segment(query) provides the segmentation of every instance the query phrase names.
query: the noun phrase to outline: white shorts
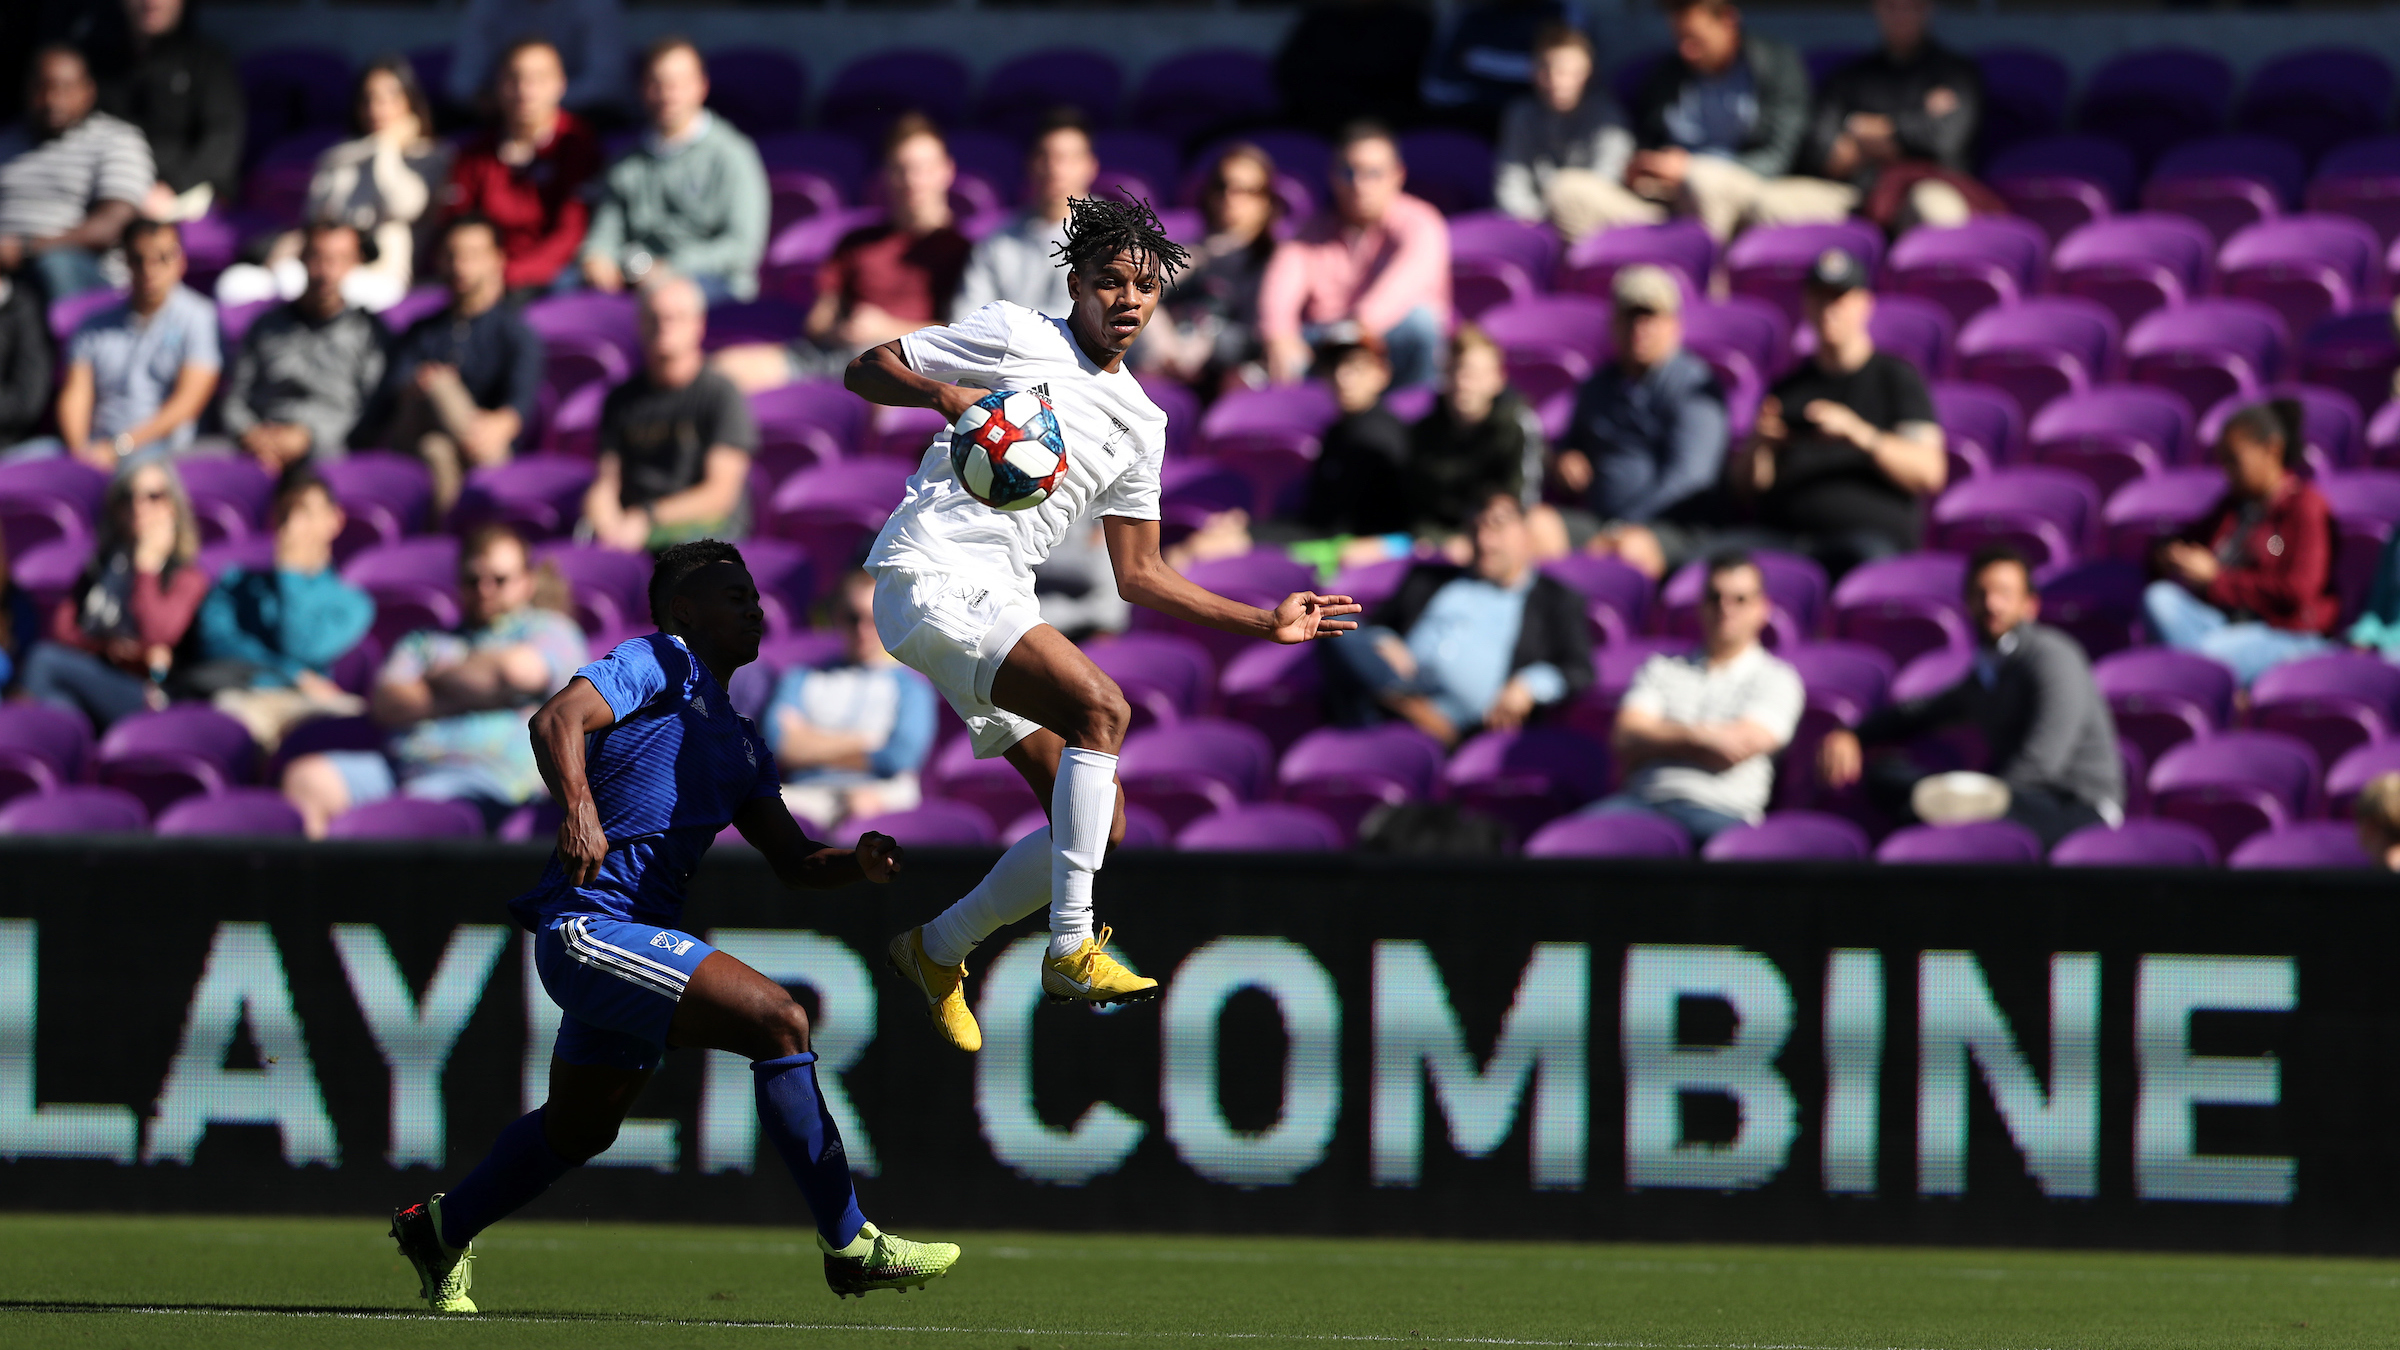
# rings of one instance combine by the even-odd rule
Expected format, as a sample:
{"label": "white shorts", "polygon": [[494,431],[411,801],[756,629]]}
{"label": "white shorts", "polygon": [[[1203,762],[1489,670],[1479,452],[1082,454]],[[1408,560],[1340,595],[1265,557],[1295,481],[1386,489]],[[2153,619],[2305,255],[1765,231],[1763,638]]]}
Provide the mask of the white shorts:
{"label": "white shorts", "polygon": [[932,682],[967,726],[977,758],[996,758],[1038,728],[1036,723],[992,705],[989,697],[998,669],[1024,633],[1043,622],[1033,591],[948,575],[916,573],[886,566],[875,570],[874,614],[878,635],[888,653]]}

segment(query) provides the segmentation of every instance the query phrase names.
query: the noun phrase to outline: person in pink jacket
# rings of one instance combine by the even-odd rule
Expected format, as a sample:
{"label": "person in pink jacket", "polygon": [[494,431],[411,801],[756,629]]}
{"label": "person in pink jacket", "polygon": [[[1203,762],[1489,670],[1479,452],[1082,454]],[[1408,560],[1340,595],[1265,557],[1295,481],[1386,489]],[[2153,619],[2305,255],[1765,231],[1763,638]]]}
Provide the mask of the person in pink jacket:
{"label": "person in pink jacket", "polygon": [[1355,343],[1362,334],[1381,340],[1389,356],[1395,388],[1433,383],[1450,307],[1450,250],[1447,224],[1437,207],[1404,191],[1406,171],[1391,131],[1376,122],[1356,122],[1341,134],[1330,178],[1332,204],[1279,246],[1260,284],[1260,328],[1272,376],[1285,384],[1306,377],[1319,342]]}

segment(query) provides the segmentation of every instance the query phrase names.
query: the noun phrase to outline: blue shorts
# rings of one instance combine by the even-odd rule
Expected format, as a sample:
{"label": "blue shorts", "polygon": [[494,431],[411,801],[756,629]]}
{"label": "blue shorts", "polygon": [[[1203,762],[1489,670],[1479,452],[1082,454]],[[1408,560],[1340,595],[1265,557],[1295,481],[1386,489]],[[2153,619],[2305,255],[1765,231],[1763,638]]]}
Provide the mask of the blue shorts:
{"label": "blue shorts", "polygon": [[552,919],[536,936],[536,966],[544,988],[564,1013],[553,1053],[564,1063],[642,1071],[655,1068],[663,1055],[673,1014],[692,973],[716,949],[688,933],[601,915],[571,914]]}

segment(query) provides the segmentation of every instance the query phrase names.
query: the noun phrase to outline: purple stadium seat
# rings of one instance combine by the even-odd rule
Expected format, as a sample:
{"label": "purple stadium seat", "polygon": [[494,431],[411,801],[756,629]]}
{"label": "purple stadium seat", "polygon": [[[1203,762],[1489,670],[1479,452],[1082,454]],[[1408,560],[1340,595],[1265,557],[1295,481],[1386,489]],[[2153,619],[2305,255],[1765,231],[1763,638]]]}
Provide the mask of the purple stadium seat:
{"label": "purple stadium seat", "polygon": [[[1824,569],[1806,556],[1759,549],[1752,554],[1762,574],[1767,594],[1776,613],[1770,622],[1784,641],[1804,639],[1820,630],[1829,584]],[[1659,596],[1664,611],[1661,629],[1667,634],[1685,637],[1698,636],[1698,612],[1705,578],[1706,560],[1699,558],[1667,577]]]}
{"label": "purple stadium seat", "polygon": [[1216,128],[1271,117],[1280,105],[1268,59],[1245,48],[1218,47],[1187,50],[1153,64],[1141,81],[1129,111],[1130,121],[1175,142],[1188,144]]}
{"label": "purple stadium seat", "polygon": [[2158,47],[2134,51],[2110,60],[2090,76],[2078,108],[2078,124],[2085,132],[2118,139],[2147,164],[2175,145],[2216,133],[2224,127],[2234,79],[2230,63],[2213,53],[2188,48]]}
{"label": "purple stadium seat", "polygon": [[894,458],[871,458],[820,466],[794,474],[776,489],[766,511],[765,532],[803,545],[826,580],[853,564],[899,502],[914,465]]}
{"label": "purple stadium seat", "polygon": [[1370,611],[1396,594],[1407,574],[1420,560],[1411,555],[1344,568],[1323,589],[1326,593],[1350,596]]}
{"label": "purple stadium seat", "polygon": [[2313,471],[2320,473],[2334,472],[2364,457],[2365,425],[2357,403],[2339,390],[2289,383],[2275,383],[2258,390],[2257,398],[2228,397],[2203,412],[2195,431],[2195,447],[2213,447],[2228,420],[2249,403],[2259,399],[2290,398],[2302,404],[2306,458]]}
{"label": "purple stadium seat", "polygon": [[1217,719],[1189,718],[1173,726],[1158,727],[1127,739],[1120,758],[1119,777],[1128,801],[1138,801],[1178,829],[1210,811],[1261,798],[1268,783],[1274,759],[1273,747],[1261,731],[1241,723]]}
{"label": "purple stadium seat", "polygon": [[925,793],[931,797],[974,804],[993,820],[1014,820],[1028,812],[1042,812],[1048,804],[1039,800],[1016,769],[1004,758],[975,759],[971,739],[961,734],[936,749],[925,775]]}
{"label": "purple stadium seat", "polygon": [[486,832],[484,820],[479,810],[465,801],[394,797],[358,806],[330,821],[326,838],[338,840],[423,840],[447,838],[482,838]]}
{"label": "purple stadium seat", "polygon": [[[2362,409],[2377,409],[2390,398],[2395,371],[2400,371],[2400,340],[2395,340],[2393,319],[2388,307],[2371,305],[2349,313],[2333,315],[2315,324],[2302,335],[2298,378],[2308,384],[2341,390]],[[2363,443],[2356,448],[2363,454]]]}
{"label": "purple stadium seat", "polygon": [[2359,795],[2370,781],[2386,773],[2400,772],[2400,740],[2388,740],[2357,747],[2341,756],[2327,771],[2323,785],[2325,816],[2346,821],[2351,818]]}
{"label": "purple stadium seat", "polygon": [[2172,469],[2150,477],[2129,481],[2110,495],[2102,510],[2110,557],[2134,563],[2145,562],[2155,541],[2178,532],[2211,511],[2226,492],[2223,472],[2213,468],[2187,467]]}
{"label": "purple stadium seat", "polygon": [[2071,634],[2094,659],[2134,646],[2140,635],[2141,593],[2147,578],[2143,565],[2106,557],[2079,564],[2044,578],[2040,587],[2044,606],[2042,620]]}
{"label": "purple stadium seat", "polygon": [[1485,732],[1467,741],[1453,756],[1442,775],[1451,798],[1462,806],[1503,820],[1520,840],[1528,838],[1543,824],[1599,796],[1609,783],[1609,759],[1605,744],[1564,728],[1533,727],[1511,732]]}
{"label": "purple stadium seat", "polygon": [[1962,329],[1957,345],[1962,379],[1998,387],[2013,396],[2026,417],[2060,394],[2078,392],[2111,377],[2120,333],[2114,314],[2098,303],[2075,296],[2041,296],[1980,314]]}
{"label": "purple stadium seat", "polygon": [[246,142],[253,157],[257,150],[301,130],[342,127],[349,118],[353,66],[343,51],[327,46],[287,46],[252,50],[238,61],[238,73],[246,109]]}
{"label": "purple stadium seat", "polygon": [[2054,399],[2033,418],[2030,429],[2031,460],[2084,474],[2104,496],[2130,480],[2150,476],[2188,459],[2193,417],[2179,396],[2154,386],[2117,383]]}
{"label": "purple stadium seat", "polygon": [[2003,819],[1976,823],[1941,826],[1917,825],[1895,831],[1876,849],[1875,860],[1883,864],[1926,865],[2034,865],[2043,861],[2040,840],[2024,827]]}
{"label": "purple stadium seat", "polygon": [[86,521],[95,521],[102,508],[109,480],[108,476],[76,460],[60,456],[46,459],[32,459],[0,464],[0,495],[23,497],[52,497],[68,504]]}
{"label": "purple stadium seat", "polygon": [[1249,553],[1190,564],[1183,569],[1185,575],[1200,585],[1223,590],[1244,590],[1275,595],[1278,599],[1293,592],[1314,588],[1316,575],[1313,568],[1274,548],[1258,548]]}
{"label": "purple stadium seat", "polygon": [[1686,219],[1663,224],[1626,226],[1599,231],[1578,242],[1568,252],[1557,288],[1602,297],[1610,297],[1615,273],[1626,265],[1647,264],[1663,267],[1682,279],[1688,297],[1706,296],[1717,253],[1716,242],[1698,222]]}
{"label": "purple stadium seat", "polygon": [[1754,824],[1736,825],[1717,834],[1701,849],[1701,857],[1712,862],[1864,862],[1869,858],[1873,844],[1859,825],[1842,817],[1811,811],[1779,811]]}
{"label": "purple stadium seat", "polygon": [[1417,729],[1398,722],[1359,729],[1322,728],[1303,735],[1283,755],[1275,772],[1281,798],[1309,805],[1339,825],[1347,838],[1353,838],[1362,819],[1377,806],[1427,799],[1432,793],[1443,764],[1444,748]]}
{"label": "purple stadium seat", "polygon": [[349,518],[343,539],[352,545],[348,557],[367,545],[395,543],[425,528],[432,495],[430,474],[422,461],[413,456],[384,451],[357,451],[344,458],[323,463],[317,470]]}
{"label": "purple stadium seat", "polygon": [[2382,243],[2367,224],[2345,216],[2311,214],[2254,225],[2228,237],[2217,258],[2220,287],[2225,294],[2264,302],[2284,317],[2289,333],[2305,333],[2324,318],[2351,310],[2355,303],[2380,296],[2385,285]]}
{"label": "purple stadium seat", "polygon": [[806,67],[790,53],[774,47],[744,46],[714,49],[706,57],[710,86],[708,105],[751,138],[798,129],[802,119],[808,84]]}
{"label": "purple stadium seat", "polygon": [[606,341],[615,344],[629,361],[638,357],[640,346],[637,298],[629,294],[612,294],[595,291],[580,291],[533,300],[522,311],[527,324],[546,341],[554,337]]}
{"label": "purple stadium seat", "polygon": [[1975,654],[1972,649],[1944,648],[1928,652],[1906,663],[1893,678],[1889,696],[1895,702],[1911,701],[1936,695],[1956,685],[1971,673]]}
{"label": "purple stadium seat", "polygon": [[1321,674],[1316,652],[1307,644],[1289,646],[1251,642],[1223,665],[1219,688],[1223,716],[1259,729],[1277,747],[1287,746],[1321,722],[1320,696]]}
{"label": "purple stadium seat", "polygon": [[49,704],[28,701],[0,703],[0,753],[20,761],[18,788],[25,786],[23,764],[36,764],[49,779],[61,784],[81,779],[92,752],[92,732],[83,714]]}
{"label": "purple stadium seat", "polygon": [[711,352],[727,346],[750,343],[787,343],[799,337],[806,318],[806,310],[787,299],[773,296],[762,296],[750,301],[717,303],[708,312],[706,346]]}
{"label": "purple stadium seat", "polygon": [[841,834],[852,839],[869,830],[889,835],[906,847],[987,847],[997,842],[997,832],[990,817],[977,806],[965,802],[931,799],[912,809],[854,818],[842,822]]}
{"label": "purple stadium seat", "polygon": [[2355,140],[2329,151],[2320,162],[2308,188],[2305,201],[2308,211],[2352,217],[2366,223],[2388,247],[2400,234],[2400,136],[2382,135]]}
{"label": "purple stadium seat", "polygon": [[[365,587],[375,604],[375,617],[369,634],[388,651],[408,633],[425,630],[450,631],[457,629],[462,617],[454,588],[428,586],[416,583],[386,583]],[[596,631],[589,624],[586,631]]]}
{"label": "purple stadium seat", "polygon": [[2018,457],[2025,419],[2011,393],[1989,385],[1953,381],[1933,382],[1930,391],[1945,435],[1947,455],[1955,476],[1962,478],[1977,476]]}
{"label": "purple stadium seat", "polygon": [[2157,385],[2181,395],[2196,414],[2234,394],[2252,394],[2278,376],[2291,345],[2287,323],[2278,311],[2255,300],[2211,297],[2148,314],[2127,332],[2125,351],[2129,378],[2135,382]]}
{"label": "purple stadium seat", "polygon": [[1608,302],[1589,296],[1559,294],[1497,307],[1485,313],[1478,322],[1495,342],[1511,353],[1564,349],[1574,352],[1592,367],[1606,360],[1612,348],[1611,329],[1612,313]]}
{"label": "purple stadium seat", "polygon": [[2116,652],[2097,661],[2093,670],[2097,686],[2109,703],[2120,737],[2138,747],[2148,761],[2156,762],[2171,749],[2186,742],[2209,739],[2230,721],[2235,683],[2233,672],[2213,659],[2161,647]]}
{"label": "purple stadium seat", "polygon": [[159,711],[136,713],[117,721],[100,740],[95,756],[98,782],[132,792],[152,814],[185,796],[218,792],[249,780],[256,769],[257,751],[249,732],[240,722],[206,705],[181,705]]}
{"label": "purple stadium seat", "polygon": [[2377,865],[2361,847],[2355,827],[2346,821],[2299,821],[2250,837],[2232,851],[2226,865],[2235,870],[2368,869]]}
{"label": "purple stadium seat", "polygon": [[908,110],[922,111],[940,126],[953,127],[963,124],[970,76],[965,64],[947,52],[921,48],[890,47],[872,53],[846,64],[832,79],[816,113],[821,126],[857,137],[864,145],[877,142],[891,122]]}
{"label": "purple stadium seat", "polygon": [[846,234],[886,218],[881,207],[859,206],[813,214],[792,222],[771,235],[761,266],[761,291],[800,303],[813,303],[816,272]]}
{"label": "purple stadium seat", "polygon": [[2050,245],[2047,235],[2035,223],[2018,217],[1986,216],[1952,227],[1919,227],[1897,240],[1885,265],[1884,288],[1934,301],[1962,325],[1986,309],[2011,304],[2036,290]]}
{"label": "purple stadium seat", "polygon": [[1803,278],[1818,256],[1829,248],[1843,248],[1858,258],[1872,277],[1883,259],[1883,233],[1864,220],[1854,219],[1835,224],[1759,227],[1746,232],[1727,250],[1724,260],[1733,293],[1753,295],[1775,304],[1795,326],[1803,318]]}
{"label": "purple stadium seat", "polygon": [[414,287],[379,315],[393,334],[404,333],[417,322],[438,312],[449,304],[451,297],[446,288],[431,283]]}
{"label": "purple stadium seat", "polygon": [[1930,531],[1939,546],[1964,554],[1996,542],[2013,545],[2031,561],[2038,572],[2068,564],[2089,552],[2096,539],[2101,502],[2090,481],[2077,472],[2044,465],[2020,465],[1995,470],[1991,474],[1949,487],[1933,504]]}
{"label": "purple stadium seat", "polygon": [[1192,821],[1174,835],[1174,849],[1189,852],[1250,852],[1271,853],[1339,851],[1348,845],[1341,827],[1321,813],[1304,804],[1284,802],[1252,802],[1226,805]]}
{"label": "purple stadium seat", "polygon": [[1530,300],[1540,293],[1540,288],[1516,263],[1490,258],[1453,256],[1450,268],[1453,309],[1461,321],[1473,321],[1489,310],[1503,305]]}
{"label": "purple stadium seat", "polygon": [[1816,775],[1815,756],[1824,737],[1836,727],[1854,727],[1883,705],[1896,676],[1894,659],[1874,647],[1848,641],[1796,644],[1777,653],[1794,667],[1804,685],[1804,706],[1792,739],[1783,751],[1775,783],[1775,802],[1794,806],[1817,800],[1824,790]]}
{"label": "purple stadium seat", "polygon": [[572,532],[582,515],[582,499],[596,471],[592,461],[561,455],[532,455],[471,471],[449,521],[454,529],[465,530],[487,521],[507,522],[529,537],[553,537]]}
{"label": "purple stadium seat", "polygon": [[1831,595],[1832,631],[1840,637],[1879,650],[1900,665],[1927,651],[1972,643],[1963,610],[1965,558],[1955,553],[1917,553],[1865,562],[1846,575]]}
{"label": "purple stadium seat", "polygon": [[985,80],[976,107],[980,124],[1019,138],[1030,138],[1050,111],[1063,106],[1075,107],[1091,125],[1106,125],[1116,120],[1123,97],[1125,79],[1122,67],[1109,54],[1088,48],[1058,47],[1023,53],[997,66]]}
{"label": "purple stadium seat", "polygon": [[244,538],[265,528],[265,519],[274,484],[257,464],[246,456],[188,456],[174,463],[192,504],[204,544]]}
{"label": "purple stadium seat", "polygon": [[51,303],[48,310],[48,323],[55,343],[63,349],[82,324],[98,313],[125,300],[124,292],[108,289],[99,289],[67,297]]}
{"label": "purple stadium seat", "polygon": [[412,538],[393,545],[365,550],[342,566],[342,578],[361,587],[395,584],[418,584],[448,591],[455,589],[458,566],[459,539],[452,535]]}
{"label": "purple stadium seat", "polygon": [[1760,392],[1793,363],[1792,331],[1779,310],[1755,297],[1735,296],[1721,302],[1701,300],[1688,303],[1682,312],[1685,346],[1717,370],[1730,392],[1736,386]]}
{"label": "purple stadium seat", "polygon": [[2212,281],[2218,239],[2197,221],[2178,214],[2144,212],[2110,218],[2079,227],[2059,241],[2050,259],[2052,289],[2061,292],[2102,302],[2128,328],[2155,310],[2176,306],[2204,293]]}
{"label": "purple stadium seat", "polygon": [[2312,159],[2366,129],[2385,126],[2393,103],[2393,71],[2378,55],[2356,48],[2318,48],[2284,53],[2255,70],[2237,109],[2235,124],[2247,130],[2282,139]]}
{"label": "purple stadium seat", "polygon": [[850,137],[827,131],[787,130],[755,138],[757,149],[771,179],[780,171],[800,171],[812,174],[833,186],[847,202],[857,200],[873,168],[867,150]]}
{"label": "purple stadium seat", "polygon": [[2132,152],[2118,142],[2094,136],[2053,136],[2021,142],[1994,156],[1984,178],[2016,213],[2039,224],[2054,240],[2062,239],[2076,229],[2111,216],[2131,203],[2140,170]]}
{"label": "purple stadium seat", "polygon": [[217,795],[188,797],[166,808],[156,819],[154,833],[161,836],[226,836],[299,837],[304,833],[301,815],[273,788],[237,788]]}
{"label": "purple stadium seat", "polygon": [[[1868,328],[1877,349],[1891,352],[1911,362],[1928,381],[1941,379],[1949,373],[1957,329],[1950,312],[1940,305],[1913,295],[1889,293],[1879,295]],[[1814,350],[1814,333],[1804,328],[1796,337],[1804,353]]]}
{"label": "purple stadium seat", "polygon": [[534,552],[535,563],[553,563],[570,583],[576,617],[588,633],[644,625],[649,618],[648,586],[653,564],[647,555],[630,554],[598,545],[559,542],[537,547]]}
{"label": "purple stadium seat", "polygon": [[1325,429],[1340,413],[1329,386],[1315,381],[1300,384],[1230,392],[1211,406],[1200,427],[1204,439],[1220,439],[1248,433],[1294,431],[1312,435]]}
{"label": "purple stadium seat", "polygon": [[27,751],[0,745],[0,804],[20,797],[50,792],[62,785],[61,777],[42,756]]}
{"label": "purple stadium seat", "polygon": [[2378,408],[2368,424],[2366,435],[2366,451],[2368,463],[2388,467],[2400,465],[2400,400],[2387,402]]}
{"label": "purple stadium seat", "polygon": [[11,579],[31,596],[38,612],[46,612],[64,598],[87,564],[92,552],[91,543],[80,540],[61,540],[17,553],[11,551]]}
{"label": "purple stadium seat", "polygon": [[89,548],[93,538],[92,524],[74,506],[56,497],[0,495],[0,540],[12,550],[29,550],[62,544]]}
{"label": "purple stadium seat", "polygon": [[252,571],[272,570],[274,563],[273,540],[271,536],[262,535],[247,539],[201,548],[196,564],[213,579],[223,573],[228,567],[239,566]]}
{"label": "purple stadium seat", "polygon": [[1112,186],[1127,178],[1150,187],[1154,204],[1163,208],[1183,174],[1183,156],[1175,144],[1152,132],[1129,128],[1112,128],[1093,132],[1094,151],[1101,164],[1099,183]]}
{"label": "purple stadium seat", "polygon": [[2273,731],[2225,731],[2209,738],[2178,745],[2157,758],[2148,777],[2154,815],[2186,821],[2209,833],[2221,850],[2229,852],[2241,840],[2312,814],[2317,794],[2320,761],[2305,743]]}
{"label": "purple stadium seat", "polygon": [[2220,856],[2214,841],[2202,830],[2178,820],[2128,819],[2120,826],[2094,825],[2078,830],[2061,840],[2051,851],[2049,861],[2052,866],[2099,867],[2214,867]]}
{"label": "purple stadium seat", "polygon": [[1619,642],[1642,630],[1650,608],[1653,586],[1648,577],[1618,559],[1574,554],[1543,564],[1543,571],[1587,597],[1586,611],[1596,641]]}
{"label": "purple stadium seat", "polygon": [[1982,138],[1984,154],[1993,155],[2025,141],[2055,135],[2063,128],[2072,77],[2063,62],[2048,50],[2026,47],[1984,48],[1974,56],[1984,77]]}
{"label": "purple stadium seat", "polygon": [[1491,145],[1485,138],[1451,128],[1423,128],[1403,133],[1398,145],[1407,170],[1407,190],[1441,209],[1447,215],[1484,209],[1490,206],[1494,169]]}
{"label": "purple stadium seat", "polygon": [[2258,729],[2283,732],[2309,745],[2322,763],[2333,763],[2357,746],[2389,739],[2400,722],[2400,669],[2378,656],[2354,651],[2339,651],[2278,665],[2258,677],[2251,690],[2248,724]]}
{"label": "purple stadium seat", "polygon": [[140,799],[120,789],[99,785],[72,784],[43,794],[18,797],[0,808],[0,835],[38,836],[111,833],[143,833],[148,827],[149,814]]}
{"label": "purple stadium seat", "polygon": [[1681,859],[1690,857],[1693,845],[1687,831],[1667,819],[1643,811],[1567,816],[1545,824],[1526,841],[1523,851],[1527,857],[1566,858],[1648,858]]}
{"label": "purple stadium seat", "polygon": [[1689,637],[1637,636],[1599,647],[1594,653],[1595,682],[1562,710],[1560,724],[1604,743],[1612,732],[1616,710],[1641,666],[1653,655],[1661,653],[1684,653],[1693,650],[1694,644]]}
{"label": "purple stadium seat", "polygon": [[2188,142],[2165,153],[2144,188],[2143,203],[2145,210],[2180,214],[2194,219],[2220,241],[2251,225],[2277,219],[2297,205],[2306,177],[2306,165],[2299,151],[2281,140],[2255,135],[2233,135]]}
{"label": "purple stadium seat", "polygon": [[1188,716],[1206,715],[1214,705],[1215,662],[1205,646],[1172,633],[1130,633],[1085,647],[1085,654],[1120,687],[1133,710],[1132,731],[1179,722]]}
{"label": "purple stadium seat", "polygon": [[831,436],[843,456],[855,452],[867,435],[870,405],[844,388],[838,380],[825,379],[794,382],[749,395],[750,408],[762,434],[777,430],[804,428],[821,429]]}
{"label": "purple stadium seat", "polygon": [[1555,230],[1540,223],[1522,221],[1499,211],[1481,211],[1453,217],[1449,222],[1451,253],[1454,262],[1470,259],[1512,264],[1539,288],[1547,287],[1560,259],[1561,243]]}

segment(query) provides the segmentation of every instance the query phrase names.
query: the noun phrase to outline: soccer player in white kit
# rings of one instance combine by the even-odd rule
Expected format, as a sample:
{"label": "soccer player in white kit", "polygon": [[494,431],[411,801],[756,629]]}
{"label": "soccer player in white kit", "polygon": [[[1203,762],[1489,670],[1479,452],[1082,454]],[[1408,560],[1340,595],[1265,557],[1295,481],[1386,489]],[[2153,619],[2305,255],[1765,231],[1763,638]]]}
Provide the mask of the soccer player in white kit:
{"label": "soccer player in white kit", "polygon": [[1291,644],[1352,630],[1361,607],[1346,596],[1297,592],[1269,611],[1218,596],[1181,577],[1159,555],[1159,500],[1166,420],[1122,362],[1184,258],[1145,202],[1076,198],[1059,259],[1069,271],[1070,314],[1062,320],[1002,301],[985,306],[952,325],[919,330],[862,354],[846,371],[846,387],[877,404],[936,409],[953,422],[991,390],[1034,390],[1053,404],[1069,468],[1044,502],[1025,510],[1001,512],[973,498],[953,473],[948,432],[936,438],[869,556],[877,631],[888,652],[932,681],[967,724],[977,757],[1006,756],[1047,804],[1050,826],[1018,840],[976,888],[931,922],[893,939],[892,965],[925,995],[936,1027],[960,1049],[978,1050],[982,1037],[963,995],[965,955],[985,937],[1047,903],[1051,938],[1041,983],[1052,998],[1109,1003],[1155,998],[1161,989],[1107,955],[1108,929],[1093,927],[1092,886],[1108,847],[1123,836],[1122,797],[1114,776],[1130,710],[1118,686],[1039,614],[1032,571],[1083,517],[1099,515],[1121,595],[1132,602],[1215,629]]}

